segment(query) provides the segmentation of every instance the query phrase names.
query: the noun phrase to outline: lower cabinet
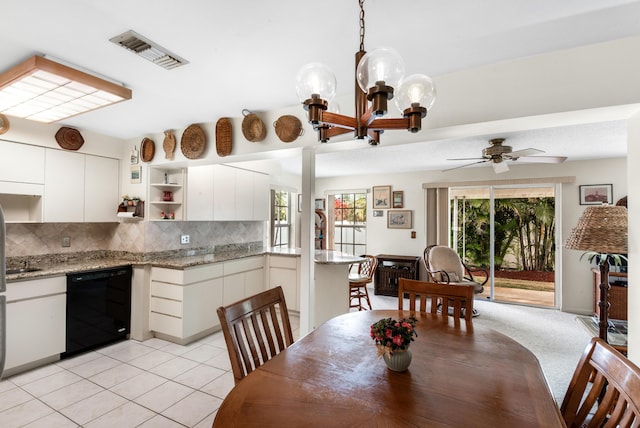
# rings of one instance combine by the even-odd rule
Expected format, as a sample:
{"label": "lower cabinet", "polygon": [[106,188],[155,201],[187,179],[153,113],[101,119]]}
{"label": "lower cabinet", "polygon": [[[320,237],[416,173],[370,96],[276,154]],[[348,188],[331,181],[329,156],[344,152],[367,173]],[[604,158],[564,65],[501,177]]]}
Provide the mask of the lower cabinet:
{"label": "lower cabinet", "polygon": [[7,299],[6,318],[6,349],[5,376],[29,369],[38,365],[59,359],[59,354],[65,351],[66,305],[66,276],[61,276],[8,283],[6,294]]}
{"label": "lower cabinet", "polygon": [[227,305],[264,289],[263,256],[252,257],[183,269],[174,269],[155,267],[151,268],[150,307],[149,329],[159,337],[181,344],[187,344],[220,329],[220,325],[216,310],[220,306]]}
{"label": "lower cabinet", "polygon": [[300,257],[268,255],[268,288],[274,288],[280,285],[283,289],[288,309],[294,311],[300,311],[299,298],[299,289],[300,283],[299,279],[300,265]]}

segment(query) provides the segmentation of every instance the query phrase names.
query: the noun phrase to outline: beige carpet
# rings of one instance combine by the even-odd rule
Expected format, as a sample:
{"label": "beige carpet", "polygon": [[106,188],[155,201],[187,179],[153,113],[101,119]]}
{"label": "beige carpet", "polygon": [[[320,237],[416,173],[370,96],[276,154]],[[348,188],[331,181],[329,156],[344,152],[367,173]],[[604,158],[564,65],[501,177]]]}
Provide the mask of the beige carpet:
{"label": "beige carpet", "polygon": [[[473,320],[474,324],[485,326],[501,332],[517,341],[532,351],[539,361],[556,401],[560,404],[581,354],[590,339],[590,337],[576,319],[576,315],[553,309],[540,308],[476,300],[473,305],[481,314]],[[372,286],[369,291],[374,309],[397,309],[397,297],[375,296]]]}

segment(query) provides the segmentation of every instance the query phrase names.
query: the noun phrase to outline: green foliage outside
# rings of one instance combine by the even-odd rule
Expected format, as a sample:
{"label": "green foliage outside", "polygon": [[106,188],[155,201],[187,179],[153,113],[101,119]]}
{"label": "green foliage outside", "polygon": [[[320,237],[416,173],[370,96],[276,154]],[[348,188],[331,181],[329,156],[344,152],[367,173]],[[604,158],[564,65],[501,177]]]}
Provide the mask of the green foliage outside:
{"label": "green foliage outside", "polygon": [[[519,270],[544,271],[553,271],[555,256],[555,198],[505,198],[495,200],[495,249],[495,270],[513,268]],[[452,218],[452,226],[458,229],[456,248],[460,255],[464,249],[463,257],[468,264],[474,266],[489,267],[490,232],[489,199],[457,199],[451,201],[451,213],[454,213],[453,204],[457,204],[458,219]],[[455,236],[452,231],[451,242]]]}

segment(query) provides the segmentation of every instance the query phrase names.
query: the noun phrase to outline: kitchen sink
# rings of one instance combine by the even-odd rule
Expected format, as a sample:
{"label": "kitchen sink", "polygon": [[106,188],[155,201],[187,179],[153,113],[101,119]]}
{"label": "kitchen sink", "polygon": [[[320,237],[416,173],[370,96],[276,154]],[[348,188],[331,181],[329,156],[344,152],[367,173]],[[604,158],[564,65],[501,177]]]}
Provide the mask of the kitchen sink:
{"label": "kitchen sink", "polygon": [[34,272],[42,270],[41,268],[20,268],[16,269],[7,269],[6,271],[6,275],[16,274]]}

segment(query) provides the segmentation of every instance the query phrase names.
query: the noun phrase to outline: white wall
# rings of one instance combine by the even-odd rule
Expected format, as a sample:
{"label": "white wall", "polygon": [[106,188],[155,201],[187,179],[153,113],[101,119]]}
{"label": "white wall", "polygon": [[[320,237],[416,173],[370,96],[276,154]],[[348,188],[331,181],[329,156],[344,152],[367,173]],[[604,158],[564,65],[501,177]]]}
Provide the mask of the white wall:
{"label": "white wall", "polygon": [[[327,192],[343,189],[369,189],[373,186],[384,185],[391,185],[393,190],[403,190],[405,199],[405,209],[413,211],[413,229],[387,229],[387,209],[383,217],[372,217],[372,208],[368,209],[367,226],[367,252],[371,254],[392,254],[421,256],[426,244],[425,196],[421,184],[430,182],[480,180],[498,180],[518,178],[576,176],[575,183],[562,185],[561,206],[562,217],[559,222],[561,229],[559,238],[561,247],[585,207],[579,205],[578,186],[586,184],[613,184],[613,194],[614,202],[627,194],[626,158],[600,160],[567,162],[561,165],[513,165],[508,173],[496,175],[491,167],[468,168],[447,173],[432,171],[380,176],[374,175],[325,179],[318,179],[316,185],[316,197],[324,197]],[[560,248],[562,255],[562,310],[577,313],[591,313],[593,309],[593,292],[590,266],[586,260],[580,260],[581,252]],[[411,230],[416,231],[416,239],[411,238]],[[371,204],[370,196],[367,204]]]}

